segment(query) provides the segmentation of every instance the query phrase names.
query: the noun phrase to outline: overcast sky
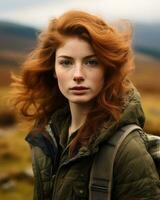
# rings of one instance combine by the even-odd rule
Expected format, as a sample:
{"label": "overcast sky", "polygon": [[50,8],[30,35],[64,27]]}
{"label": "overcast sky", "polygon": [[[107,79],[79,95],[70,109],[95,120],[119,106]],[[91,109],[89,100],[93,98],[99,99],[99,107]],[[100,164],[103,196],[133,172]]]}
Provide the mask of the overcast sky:
{"label": "overcast sky", "polygon": [[134,22],[136,21],[140,22],[153,23],[160,23],[160,0],[101,0],[27,0],[0,0],[0,20],[7,20],[16,22],[37,27],[41,27],[46,26],[50,18],[61,15],[65,11],[72,9],[76,9],[88,11],[101,16],[109,20],[116,20],[122,18],[128,19]]}

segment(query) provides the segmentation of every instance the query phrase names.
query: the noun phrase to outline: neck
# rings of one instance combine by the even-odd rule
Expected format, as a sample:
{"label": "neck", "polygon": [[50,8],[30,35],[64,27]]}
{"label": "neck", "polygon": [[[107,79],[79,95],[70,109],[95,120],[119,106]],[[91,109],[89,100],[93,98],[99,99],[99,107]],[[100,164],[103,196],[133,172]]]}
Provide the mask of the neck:
{"label": "neck", "polygon": [[71,103],[70,101],[69,106],[70,104],[71,118],[71,124],[69,128],[69,134],[73,133],[75,131],[83,125],[86,119],[86,117],[90,109],[90,105],[79,104]]}

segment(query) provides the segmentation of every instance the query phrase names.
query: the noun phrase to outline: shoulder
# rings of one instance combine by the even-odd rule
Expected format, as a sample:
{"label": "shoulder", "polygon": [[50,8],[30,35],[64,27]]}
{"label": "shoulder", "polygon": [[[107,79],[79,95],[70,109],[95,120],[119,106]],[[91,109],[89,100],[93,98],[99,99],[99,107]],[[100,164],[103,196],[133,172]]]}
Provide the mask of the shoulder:
{"label": "shoulder", "polygon": [[118,176],[116,172],[121,171],[125,177],[125,175],[127,175],[133,180],[131,181],[135,180],[140,179],[144,177],[157,178],[158,174],[152,157],[148,151],[147,150],[143,140],[140,135],[138,131],[134,131],[126,137],[122,143],[117,153],[115,160],[114,166],[114,170],[115,176]]}
{"label": "shoulder", "polygon": [[116,161],[119,162],[120,160],[125,158],[128,162],[130,159],[132,160],[138,156],[138,157],[143,155],[144,156],[147,152],[146,147],[138,131],[134,131],[128,135],[124,140],[120,146],[117,153],[116,157]]}
{"label": "shoulder", "polygon": [[153,199],[154,195],[155,199],[159,199],[160,197],[160,181],[158,173],[154,162],[150,154],[147,150],[143,141],[138,131],[133,131],[132,133],[125,138],[120,147],[117,153],[114,164],[113,177],[113,188],[115,199],[135,199],[133,198],[140,199],[144,199],[145,198],[146,200]]}

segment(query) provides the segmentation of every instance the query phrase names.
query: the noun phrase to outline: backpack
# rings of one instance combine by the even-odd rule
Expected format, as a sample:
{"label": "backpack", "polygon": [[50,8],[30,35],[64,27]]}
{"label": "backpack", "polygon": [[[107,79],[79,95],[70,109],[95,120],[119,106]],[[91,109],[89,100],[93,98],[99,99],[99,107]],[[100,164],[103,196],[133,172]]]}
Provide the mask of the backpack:
{"label": "backpack", "polygon": [[[143,132],[142,128],[141,128],[135,124],[131,124],[123,127],[114,135],[113,135],[107,143],[100,150],[95,157],[91,170],[91,173],[89,185],[89,200],[98,200],[102,199],[111,200],[112,185],[114,160],[115,160],[116,154],[119,148],[123,141],[131,132],[135,130],[139,130],[140,135],[143,140],[148,152],[150,153],[154,161],[157,168],[158,173],[160,174],[160,137],[158,136],[151,135],[144,132]],[[103,161],[107,159],[105,158],[110,158],[107,163]]]}

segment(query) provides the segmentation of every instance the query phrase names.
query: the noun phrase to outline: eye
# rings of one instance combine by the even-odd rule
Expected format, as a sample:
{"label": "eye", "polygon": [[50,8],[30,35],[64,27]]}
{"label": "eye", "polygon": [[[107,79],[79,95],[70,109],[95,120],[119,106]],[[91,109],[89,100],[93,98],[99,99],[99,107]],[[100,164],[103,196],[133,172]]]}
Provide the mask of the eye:
{"label": "eye", "polygon": [[86,65],[91,66],[97,66],[99,63],[97,59],[88,59],[90,60],[86,60],[85,63]]}
{"label": "eye", "polygon": [[66,59],[64,60],[60,60],[59,63],[61,65],[65,67],[66,67],[73,64],[71,60]]}

